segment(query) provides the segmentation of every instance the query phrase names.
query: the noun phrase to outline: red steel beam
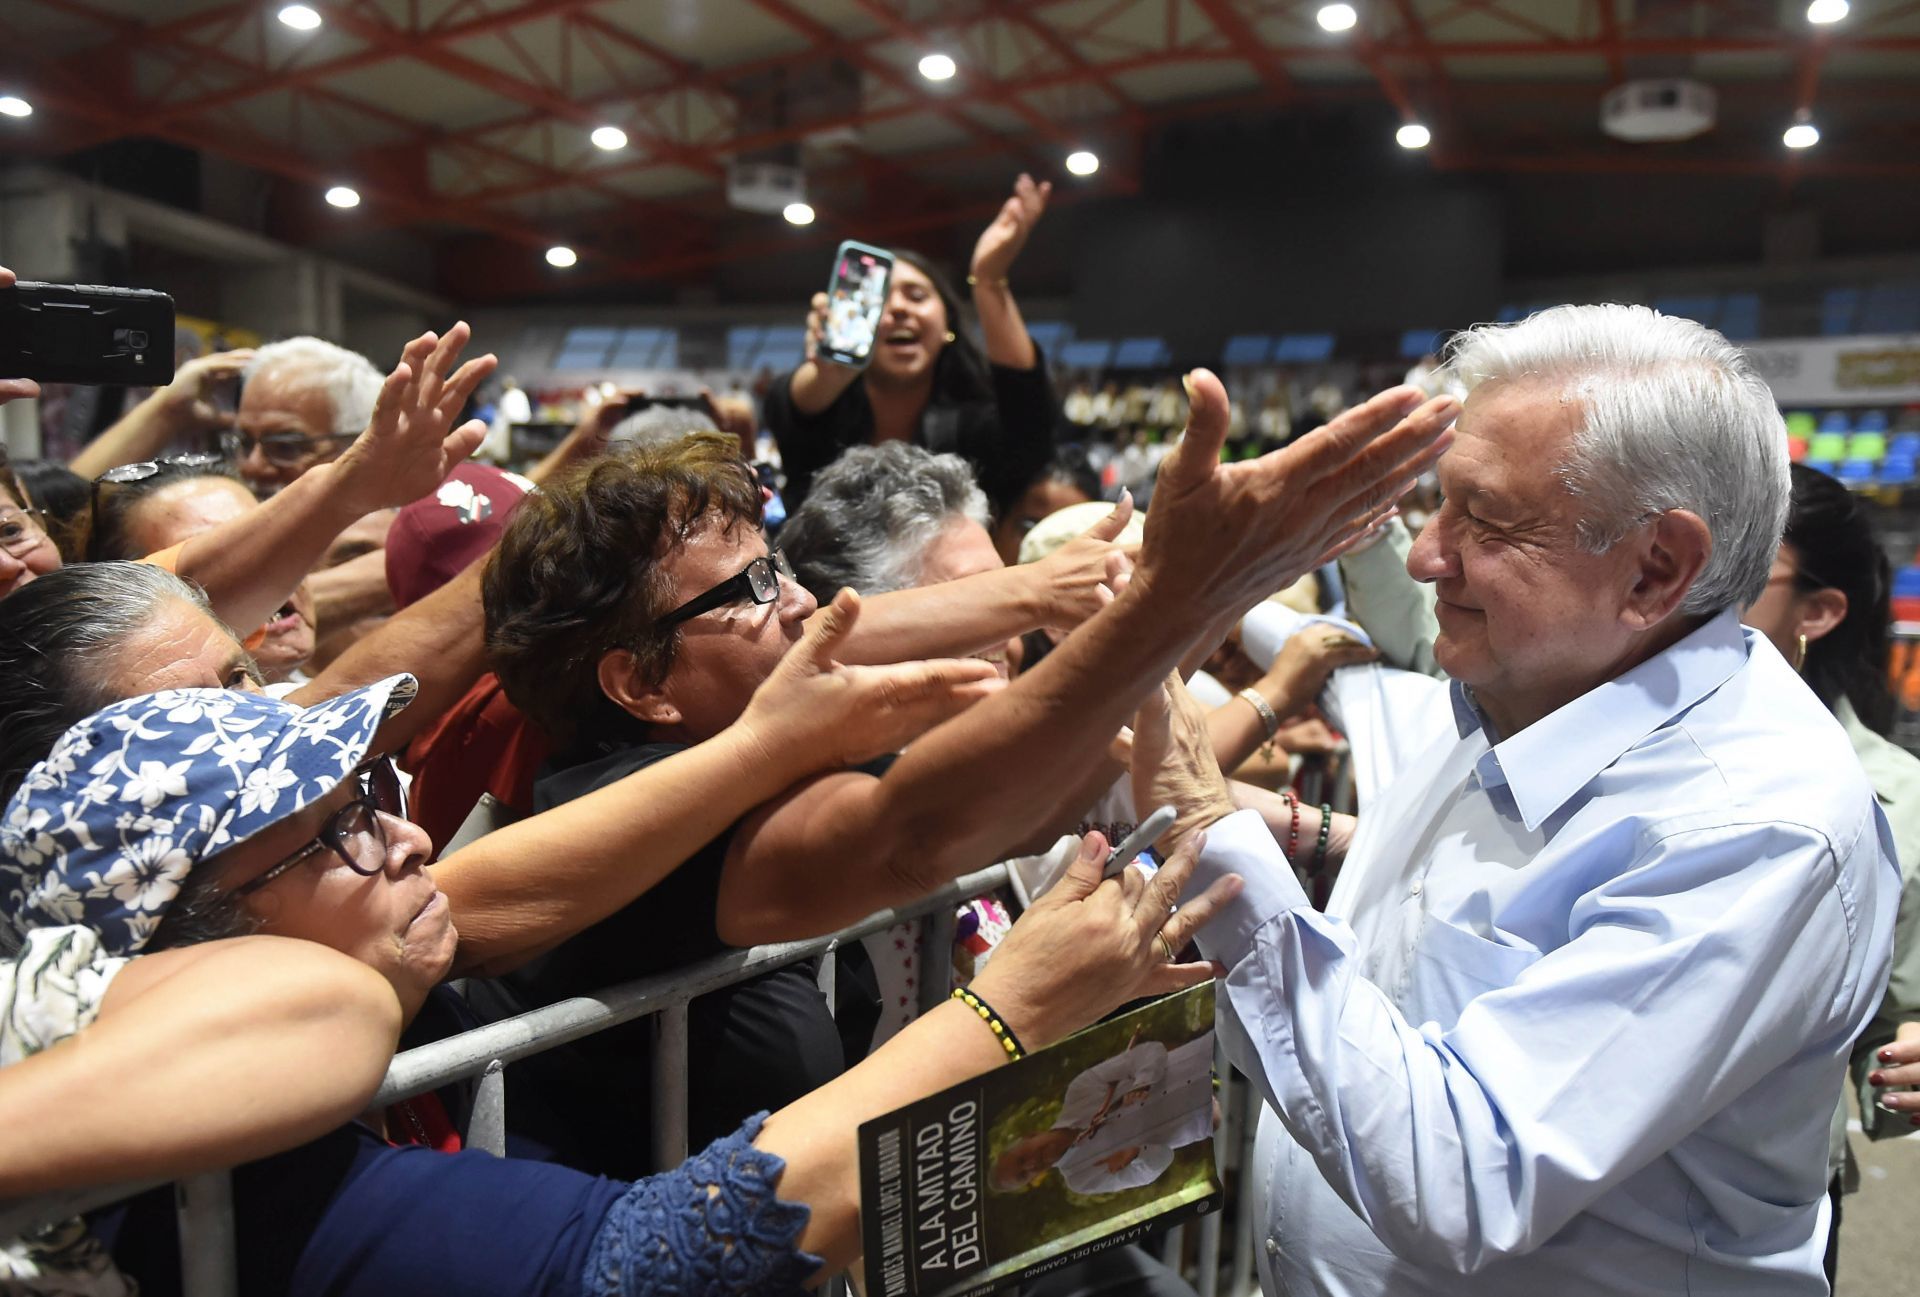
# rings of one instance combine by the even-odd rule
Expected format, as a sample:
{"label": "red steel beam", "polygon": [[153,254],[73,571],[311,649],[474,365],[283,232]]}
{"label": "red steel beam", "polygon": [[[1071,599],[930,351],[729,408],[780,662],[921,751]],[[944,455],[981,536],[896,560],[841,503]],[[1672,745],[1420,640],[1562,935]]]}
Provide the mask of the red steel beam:
{"label": "red steel beam", "polygon": [[1614,6],[1615,0],[1593,0],[1600,40],[1606,48],[1606,56],[1610,88],[1624,82],[1627,78],[1624,58],[1620,48],[1621,34]]}
{"label": "red steel beam", "polygon": [[1292,101],[1296,94],[1294,83],[1284,67],[1284,59],[1262,41],[1247,19],[1234,8],[1231,0],[1193,0],[1230,47],[1232,54],[1250,64],[1266,86],[1274,99],[1283,103]]}

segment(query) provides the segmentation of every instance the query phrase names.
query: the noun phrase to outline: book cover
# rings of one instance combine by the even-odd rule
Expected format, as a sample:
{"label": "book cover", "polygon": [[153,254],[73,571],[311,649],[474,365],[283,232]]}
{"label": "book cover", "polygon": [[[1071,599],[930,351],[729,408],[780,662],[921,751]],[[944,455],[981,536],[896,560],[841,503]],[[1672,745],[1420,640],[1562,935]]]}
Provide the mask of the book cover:
{"label": "book cover", "polygon": [[1212,1140],[1218,1117],[1212,1089],[1214,989],[1210,983],[1144,1005],[1020,1060],[862,1125],[859,1131],[862,1228],[869,1294],[879,1297],[959,1297],[987,1293],[1215,1208],[1220,1190]]}

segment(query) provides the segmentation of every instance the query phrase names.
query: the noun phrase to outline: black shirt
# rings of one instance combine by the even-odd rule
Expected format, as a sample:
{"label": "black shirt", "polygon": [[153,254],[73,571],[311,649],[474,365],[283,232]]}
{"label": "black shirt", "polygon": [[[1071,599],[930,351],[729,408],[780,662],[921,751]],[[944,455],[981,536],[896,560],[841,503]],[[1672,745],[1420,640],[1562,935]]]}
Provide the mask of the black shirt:
{"label": "black shirt", "polygon": [[[795,963],[696,999],[689,1011],[689,1147],[696,1149],[732,1132],[754,1112],[778,1109],[834,1078],[845,1068],[840,1036],[816,983],[817,961]],[[710,958],[728,949],[716,930],[720,876],[734,829],[729,829],[620,911],[498,980],[469,984],[469,998],[482,1016],[497,1018]],[[643,1019],[513,1064],[507,1071],[508,1121],[515,1132],[552,1148],[563,1162],[590,1172],[629,1179],[650,1173],[650,1023]],[[566,803],[685,749],[680,744],[647,744],[546,769],[533,787],[536,812]]]}
{"label": "black shirt", "polygon": [[[1037,346],[1036,365],[1026,370],[990,365],[993,399],[953,403],[936,396],[922,413],[912,441],[933,453],[957,453],[970,462],[997,515],[1021,496],[1050,458],[1060,408]],[[764,399],[763,420],[779,447],[786,479],[782,494],[789,516],[804,502],[814,476],[849,448],[874,442],[875,420],[863,377],[850,385],[829,407],[815,415],[804,414],[792,404],[790,372],[775,379]]]}

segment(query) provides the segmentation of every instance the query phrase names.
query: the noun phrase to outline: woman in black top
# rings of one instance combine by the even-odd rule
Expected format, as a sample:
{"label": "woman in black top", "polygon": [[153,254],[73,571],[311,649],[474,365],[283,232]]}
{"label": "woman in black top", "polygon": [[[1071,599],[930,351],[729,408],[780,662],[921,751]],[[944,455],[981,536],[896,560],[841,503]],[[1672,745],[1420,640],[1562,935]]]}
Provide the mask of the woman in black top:
{"label": "woman in black top", "polygon": [[779,445],[787,480],[784,495],[789,512],[802,504],[814,475],[850,446],[905,439],[937,453],[953,452],[969,459],[997,512],[1018,495],[1049,458],[1059,407],[1041,359],[1010,290],[1008,272],[1045,208],[1051,187],[1022,173],[1011,196],[975,245],[968,278],[985,345],[984,354],[963,329],[959,298],[944,276],[919,254],[898,249],[888,297],[868,366],[864,370],[834,363],[816,355],[828,303],[824,294],[815,295],[808,319],[806,359],[795,371],[776,380],[765,398],[764,421]]}

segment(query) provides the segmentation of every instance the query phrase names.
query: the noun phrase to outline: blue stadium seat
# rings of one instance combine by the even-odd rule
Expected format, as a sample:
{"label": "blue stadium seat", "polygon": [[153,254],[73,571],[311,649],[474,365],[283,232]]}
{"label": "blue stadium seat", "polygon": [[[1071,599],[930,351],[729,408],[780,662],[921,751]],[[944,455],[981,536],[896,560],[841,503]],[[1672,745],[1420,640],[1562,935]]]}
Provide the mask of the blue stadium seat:
{"label": "blue stadium seat", "polygon": [[1920,282],[1908,281],[1877,284],[1870,288],[1860,311],[1859,331],[1863,333],[1904,333],[1920,330]]}
{"label": "blue stadium seat", "polygon": [[1893,434],[1888,441],[1888,456],[1920,456],[1920,433],[1906,432]]}
{"label": "blue stadium seat", "polygon": [[1661,314],[1686,318],[1711,327],[1717,324],[1721,303],[1717,296],[1707,295],[1676,295],[1656,299],[1650,304]]}
{"label": "blue stadium seat", "polygon": [[1853,429],[1855,433],[1886,433],[1889,428],[1889,420],[1885,410],[1872,410],[1858,413],[1854,418]]}
{"label": "blue stadium seat", "polygon": [[1295,363],[1324,361],[1331,357],[1334,347],[1334,334],[1282,334],[1276,342],[1272,356],[1273,361]]}
{"label": "blue stadium seat", "polygon": [[1760,338],[1760,299],[1758,293],[1734,293],[1726,296],[1723,302],[1718,327],[1720,332],[1732,342],[1748,342]]}
{"label": "blue stadium seat", "polygon": [[1862,295],[1857,288],[1834,288],[1823,294],[1821,311],[1822,333],[1827,336],[1841,336],[1858,332],[1857,324]]}
{"label": "blue stadium seat", "polygon": [[1846,434],[1852,430],[1851,423],[1846,412],[1838,410],[1829,410],[1821,416],[1817,431],[1824,433]]}
{"label": "blue stadium seat", "polygon": [[1273,338],[1268,335],[1236,335],[1228,339],[1222,354],[1222,364],[1229,367],[1265,365],[1272,358]]}
{"label": "blue stadium seat", "polygon": [[1837,469],[1836,461],[1810,458],[1803,461],[1804,467],[1824,473],[1830,476],[1837,476],[1836,469]]}
{"label": "blue stadium seat", "polygon": [[1441,344],[1442,332],[1431,329],[1413,329],[1402,333],[1399,352],[1402,359],[1418,360],[1429,354],[1438,354]]}
{"label": "blue stadium seat", "polygon": [[1877,468],[1872,461],[1855,459],[1843,461],[1834,475],[1843,483],[1851,486],[1872,482]]}
{"label": "blue stadium seat", "polygon": [[1881,464],[1876,479],[1883,484],[1904,485],[1913,482],[1917,475],[1916,470],[1920,463],[1914,456],[1899,456],[1889,455]]}

